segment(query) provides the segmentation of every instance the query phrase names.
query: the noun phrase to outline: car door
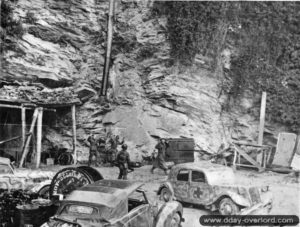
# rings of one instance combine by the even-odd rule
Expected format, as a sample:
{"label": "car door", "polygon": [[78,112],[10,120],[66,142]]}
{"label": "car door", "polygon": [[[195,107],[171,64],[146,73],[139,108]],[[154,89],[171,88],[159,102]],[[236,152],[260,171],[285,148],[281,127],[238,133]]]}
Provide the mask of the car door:
{"label": "car door", "polygon": [[116,226],[133,227],[152,227],[154,216],[153,218],[153,213],[150,205],[143,191],[139,191],[137,190],[129,195],[128,200],[128,214],[124,215],[120,220],[119,219]]}
{"label": "car door", "polygon": [[173,183],[174,194],[177,200],[182,201],[188,202],[189,198],[189,192],[188,194],[189,189],[189,185],[190,171],[186,169],[180,169],[177,174],[176,179]]}
{"label": "car door", "polygon": [[14,174],[9,164],[3,163],[1,163],[0,166],[0,186],[1,188],[10,190],[13,189],[23,189],[24,187],[24,183],[25,179],[20,179],[14,175]]}
{"label": "car door", "polygon": [[205,205],[209,203],[210,201],[212,190],[212,189],[210,186],[207,182],[206,175],[201,171],[197,171],[193,170],[192,172],[191,170],[191,175],[190,186],[189,195],[193,202],[194,203]]}

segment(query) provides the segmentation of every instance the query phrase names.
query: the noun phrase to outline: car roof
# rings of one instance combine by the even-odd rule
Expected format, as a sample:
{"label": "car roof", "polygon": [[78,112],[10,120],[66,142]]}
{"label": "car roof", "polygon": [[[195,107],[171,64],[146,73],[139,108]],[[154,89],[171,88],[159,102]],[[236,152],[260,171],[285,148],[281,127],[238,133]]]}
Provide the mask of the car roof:
{"label": "car roof", "polygon": [[199,162],[194,162],[184,163],[178,164],[173,167],[176,169],[182,169],[184,168],[192,170],[197,170],[205,172],[218,171],[222,171],[226,170],[231,169],[231,168],[221,165],[208,162],[201,161]]}
{"label": "car roof", "polygon": [[11,164],[10,159],[2,157],[0,157],[0,164],[10,164],[10,162]]}
{"label": "car roof", "polygon": [[130,194],[143,185],[142,183],[138,182],[129,181],[121,180],[107,180],[103,179],[75,190],[64,200],[67,201],[74,201],[88,203],[92,203],[106,206],[111,208],[115,207],[127,198]]}
{"label": "car roof", "polygon": [[202,161],[198,162],[196,162],[184,163],[176,165],[172,168],[174,172],[176,172],[182,169],[200,171],[204,173],[207,177],[207,179],[208,183],[213,185],[228,184],[235,184],[235,176],[233,171],[232,168],[225,166],[208,162]]}

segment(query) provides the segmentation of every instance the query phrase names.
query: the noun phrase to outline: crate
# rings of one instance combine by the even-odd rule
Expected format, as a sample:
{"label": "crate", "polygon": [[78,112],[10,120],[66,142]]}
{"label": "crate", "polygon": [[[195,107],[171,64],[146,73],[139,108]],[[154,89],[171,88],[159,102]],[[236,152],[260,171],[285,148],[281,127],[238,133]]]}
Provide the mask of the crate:
{"label": "crate", "polygon": [[47,158],[46,160],[46,164],[49,165],[54,165],[54,159],[52,158]]}

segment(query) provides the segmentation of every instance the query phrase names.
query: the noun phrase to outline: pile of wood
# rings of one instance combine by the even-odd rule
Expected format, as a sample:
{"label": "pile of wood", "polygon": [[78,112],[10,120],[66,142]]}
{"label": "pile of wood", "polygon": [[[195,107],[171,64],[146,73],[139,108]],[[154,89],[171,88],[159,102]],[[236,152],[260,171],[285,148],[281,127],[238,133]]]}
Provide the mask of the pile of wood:
{"label": "pile of wood", "polygon": [[56,104],[79,103],[80,101],[75,93],[73,88],[61,88],[51,89],[40,86],[25,85],[19,86],[7,85],[0,88],[0,100],[23,103],[44,104]]}

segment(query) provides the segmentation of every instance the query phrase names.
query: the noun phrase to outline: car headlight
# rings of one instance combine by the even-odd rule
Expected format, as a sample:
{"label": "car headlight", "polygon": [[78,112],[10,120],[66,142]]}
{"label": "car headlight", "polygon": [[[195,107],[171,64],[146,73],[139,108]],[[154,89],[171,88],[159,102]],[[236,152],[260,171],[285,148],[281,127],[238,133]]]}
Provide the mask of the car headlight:
{"label": "car headlight", "polygon": [[47,222],[43,224],[39,227],[49,227],[48,223]]}
{"label": "car headlight", "polygon": [[247,192],[245,188],[243,187],[239,187],[238,189],[238,193],[242,195],[246,194]]}

